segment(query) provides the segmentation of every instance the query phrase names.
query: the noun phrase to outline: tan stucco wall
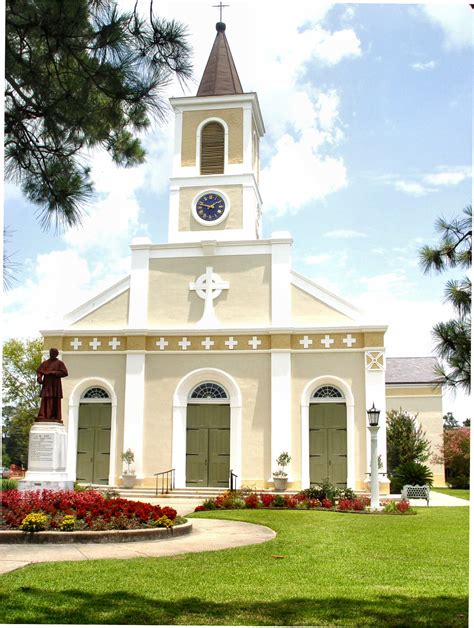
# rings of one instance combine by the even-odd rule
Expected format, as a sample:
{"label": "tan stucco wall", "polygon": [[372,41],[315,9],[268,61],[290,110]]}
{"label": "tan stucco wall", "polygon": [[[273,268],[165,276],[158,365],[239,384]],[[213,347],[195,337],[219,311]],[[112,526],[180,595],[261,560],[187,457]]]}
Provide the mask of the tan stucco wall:
{"label": "tan stucco wall", "polygon": [[243,323],[268,324],[270,320],[271,295],[270,286],[271,263],[269,255],[248,255],[244,256],[232,256],[168,259],[150,259],[148,315],[150,326],[181,327],[186,328],[191,327],[202,318],[204,302],[194,291],[189,289],[189,284],[206,272],[206,266],[212,266],[215,273],[219,274],[222,279],[229,282],[229,289],[222,291],[221,295],[214,300],[215,313],[222,324],[239,326]]}
{"label": "tan stucco wall", "polygon": [[352,354],[348,353],[320,354],[292,354],[292,432],[291,436],[293,457],[291,464],[292,476],[297,481],[301,481],[301,400],[303,391],[308,382],[314,379],[325,375],[338,377],[344,380],[351,389],[354,397],[355,406],[354,411],[355,467],[355,476],[356,484],[364,481],[366,470],[366,415],[364,355],[361,351]]}
{"label": "tan stucco wall", "polygon": [[[406,390],[387,387],[387,410],[397,410],[401,409],[417,415],[417,420],[426,433],[427,438],[431,441],[431,454],[438,454],[443,441],[443,423],[442,398],[439,389],[431,389],[431,396],[424,396],[426,392],[426,388],[420,387],[421,394],[418,398],[415,393],[416,389],[409,389],[411,393],[410,396],[403,394]],[[429,459],[426,463],[432,470],[434,477],[434,486],[445,487],[444,465],[432,463]]]}
{"label": "tan stucco wall", "polygon": [[96,329],[101,327],[105,327],[109,329],[122,328],[126,326],[128,322],[129,294],[129,289],[123,293],[97,309],[90,314],[75,322],[70,328],[91,329]]}
{"label": "tan stucco wall", "polygon": [[196,138],[197,128],[201,122],[209,118],[219,118],[225,121],[228,126],[229,135],[228,138],[228,164],[243,163],[243,108],[233,108],[231,109],[220,109],[200,111],[189,111],[183,113],[182,141],[181,150],[181,166],[196,166]]}
{"label": "tan stucco wall", "polygon": [[268,478],[271,471],[270,432],[270,354],[251,355],[246,354],[244,359],[237,359],[230,355],[203,356],[190,354],[185,356],[177,355],[148,355],[146,359],[145,428],[144,457],[144,472],[149,485],[153,474],[171,468],[172,458],[172,401],[177,385],[186,374],[198,368],[215,368],[223,370],[235,379],[241,391],[242,397],[242,480],[245,484],[253,482],[255,478]]}
{"label": "tan stucco wall", "polygon": [[292,285],[291,289],[292,307],[292,319],[296,322],[306,322],[313,325],[324,325],[341,324],[345,323],[349,324],[354,322],[351,318],[331,308],[314,297],[306,293],[298,287]]}
{"label": "tan stucco wall", "polygon": [[227,229],[241,229],[243,226],[243,190],[242,186],[219,185],[218,190],[223,192],[227,195],[230,205],[230,210],[228,215],[223,221],[216,225],[209,223],[209,225],[203,225],[199,223],[193,218],[192,211],[192,204],[193,200],[198,193],[202,192],[210,188],[196,187],[181,188],[179,194],[179,231],[213,231]]}
{"label": "tan stucco wall", "polygon": [[63,393],[63,402],[62,406],[63,420],[67,426],[69,396],[75,387],[84,380],[97,377],[107,380],[117,395],[116,451],[115,466],[116,484],[122,471],[121,457],[123,438],[125,383],[125,375],[126,355],[75,355],[67,354],[63,359],[68,369],[69,374],[67,378],[62,379]]}

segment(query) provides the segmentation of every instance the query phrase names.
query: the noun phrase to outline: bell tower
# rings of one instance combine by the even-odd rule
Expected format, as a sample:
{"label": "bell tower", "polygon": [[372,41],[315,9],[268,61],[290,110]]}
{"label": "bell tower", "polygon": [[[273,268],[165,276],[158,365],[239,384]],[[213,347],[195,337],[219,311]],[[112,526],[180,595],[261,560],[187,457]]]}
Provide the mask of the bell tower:
{"label": "bell tower", "polygon": [[261,222],[262,204],[259,188],[259,144],[265,130],[256,92],[244,93],[225,33],[226,25],[219,21],[216,25],[217,34],[197,92],[196,96],[170,99],[175,115],[175,139],[172,174],[170,181],[169,230],[168,243],[193,242],[204,240],[256,240],[261,238],[262,232]]}

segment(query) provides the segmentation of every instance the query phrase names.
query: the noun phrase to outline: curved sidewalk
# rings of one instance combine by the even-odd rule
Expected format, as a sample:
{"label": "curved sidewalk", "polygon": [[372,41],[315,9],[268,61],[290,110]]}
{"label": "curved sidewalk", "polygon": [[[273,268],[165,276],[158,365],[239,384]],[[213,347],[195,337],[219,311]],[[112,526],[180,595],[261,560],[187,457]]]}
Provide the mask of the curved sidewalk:
{"label": "curved sidewalk", "polygon": [[158,557],[193,552],[211,551],[262,543],[274,538],[277,534],[269,528],[260,525],[234,521],[202,519],[193,519],[193,532],[187,536],[164,540],[121,543],[112,543],[21,545],[0,544],[0,573],[5,573],[25,566],[32,563],[80,560],[113,559],[123,559],[143,557]]}

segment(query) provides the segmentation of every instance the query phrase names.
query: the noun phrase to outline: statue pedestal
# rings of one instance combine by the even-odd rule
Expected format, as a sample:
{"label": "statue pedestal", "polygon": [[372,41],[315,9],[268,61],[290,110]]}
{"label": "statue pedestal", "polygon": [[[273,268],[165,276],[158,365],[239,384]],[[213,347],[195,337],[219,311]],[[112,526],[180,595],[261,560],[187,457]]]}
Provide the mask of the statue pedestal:
{"label": "statue pedestal", "polygon": [[25,479],[18,482],[18,489],[23,490],[33,490],[43,488],[55,490],[73,488],[73,481],[69,480],[66,469],[67,435],[66,428],[62,423],[52,422],[35,422],[30,430],[29,441],[28,470],[25,475]]}

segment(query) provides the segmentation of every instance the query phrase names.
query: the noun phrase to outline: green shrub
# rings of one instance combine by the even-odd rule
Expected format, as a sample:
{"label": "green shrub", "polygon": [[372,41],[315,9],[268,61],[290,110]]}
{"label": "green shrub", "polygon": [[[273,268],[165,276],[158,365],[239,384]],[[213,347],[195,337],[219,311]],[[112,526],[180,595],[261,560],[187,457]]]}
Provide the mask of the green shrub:
{"label": "green shrub", "polygon": [[18,488],[18,484],[17,480],[5,478],[1,479],[0,480],[0,490],[4,491],[9,490],[14,490]]}
{"label": "green shrub", "polygon": [[207,499],[203,502],[203,507],[207,510],[216,510],[217,507],[213,499],[211,498]]}
{"label": "green shrub", "polygon": [[346,488],[342,489],[331,483],[327,477],[321,483],[317,483],[313,486],[307,489],[302,490],[299,494],[309,499],[317,499],[320,501],[327,499],[334,501],[340,497],[350,499],[354,499],[355,495],[351,489]]}
{"label": "green shrub", "polygon": [[169,528],[173,527],[174,523],[174,522],[165,515],[163,515],[158,519],[154,521],[152,525],[157,526],[155,527],[160,527],[169,529]]}
{"label": "green shrub", "polygon": [[430,451],[430,443],[423,429],[417,425],[416,420],[417,415],[412,415],[401,408],[398,410],[389,410],[386,415],[387,425],[387,462],[388,472],[390,475],[395,474],[395,470],[405,463],[412,462],[424,462],[429,459]]}
{"label": "green shrub", "polygon": [[427,485],[431,487],[433,483],[433,475],[431,470],[425,465],[415,462],[406,462],[395,469],[392,477],[391,478],[391,493],[400,493],[403,486],[407,484],[412,485]]}
{"label": "green shrub", "polygon": [[449,478],[447,481],[449,487],[455,489],[470,489],[470,476],[460,475],[455,477]]}
{"label": "green shrub", "polygon": [[286,505],[286,501],[283,495],[276,495],[274,500],[273,501],[273,507],[285,507]]}

